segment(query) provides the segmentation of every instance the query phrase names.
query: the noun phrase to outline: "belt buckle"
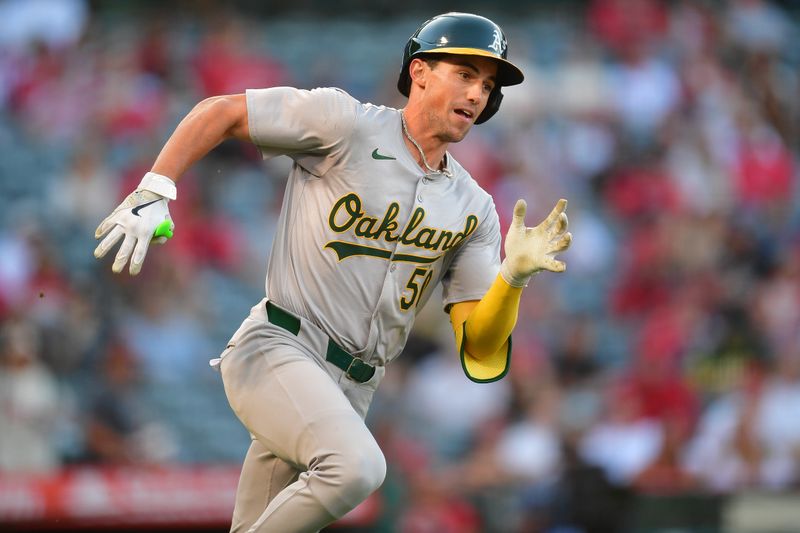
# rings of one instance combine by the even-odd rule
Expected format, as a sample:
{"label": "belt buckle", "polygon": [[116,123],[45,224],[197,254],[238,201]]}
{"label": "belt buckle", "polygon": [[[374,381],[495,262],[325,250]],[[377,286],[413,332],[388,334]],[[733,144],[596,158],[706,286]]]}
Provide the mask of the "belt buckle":
{"label": "belt buckle", "polygon": [[356,371],[362,369],[366,366],[366,363],[357,357],[353,357],[345,371],[347,378],[358,383],[363,383],[354,377],[351,371]]}

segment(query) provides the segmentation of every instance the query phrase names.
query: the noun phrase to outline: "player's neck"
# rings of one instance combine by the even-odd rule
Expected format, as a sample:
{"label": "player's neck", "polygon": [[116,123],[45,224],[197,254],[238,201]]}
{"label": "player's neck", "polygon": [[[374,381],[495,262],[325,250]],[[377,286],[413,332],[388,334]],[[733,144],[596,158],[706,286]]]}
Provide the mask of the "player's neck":
{"label": "player's neck", "polygon": [[[404,141],[409,151],[423,170],[429,171],[428,165],[434,170],[444,170],[444,156],[449,144],[437,138],[430,128],[425,128],[424,119],[420,114],[406,108],[401,111],[404,122]],[[424,161],[421,155],[424,154]]]}

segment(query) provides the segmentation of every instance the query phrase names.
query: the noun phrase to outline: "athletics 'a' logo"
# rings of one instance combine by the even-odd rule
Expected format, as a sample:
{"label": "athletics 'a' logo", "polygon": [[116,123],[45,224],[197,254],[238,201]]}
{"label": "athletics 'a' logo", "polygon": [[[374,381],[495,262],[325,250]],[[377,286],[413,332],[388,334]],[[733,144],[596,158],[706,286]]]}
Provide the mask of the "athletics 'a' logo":
{"label": "athletics 'a' logo", "polygon": [[499,30],[495,29],[493,35],[493,42],[488,46],[498,55],[502,55],[505,51],[507,46],[507,42],[505,38],[500,34]]}

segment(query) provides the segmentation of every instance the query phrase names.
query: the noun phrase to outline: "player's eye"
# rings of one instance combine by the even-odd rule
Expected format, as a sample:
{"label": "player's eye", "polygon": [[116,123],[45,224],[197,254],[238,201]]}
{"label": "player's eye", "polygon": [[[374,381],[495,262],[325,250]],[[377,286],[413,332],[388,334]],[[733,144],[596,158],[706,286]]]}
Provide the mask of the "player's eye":
{"label": "player's eye", "polygon": [[485,92],[490,92],[494,89],[493,85],[489,84],[490,83],[485,83],[483,87]]}
{"label": "player's eye", "polygon": [[466,71],[461,71],[458,73],[459,77],[463,80],[466,80],[470,79],[470,74]]}

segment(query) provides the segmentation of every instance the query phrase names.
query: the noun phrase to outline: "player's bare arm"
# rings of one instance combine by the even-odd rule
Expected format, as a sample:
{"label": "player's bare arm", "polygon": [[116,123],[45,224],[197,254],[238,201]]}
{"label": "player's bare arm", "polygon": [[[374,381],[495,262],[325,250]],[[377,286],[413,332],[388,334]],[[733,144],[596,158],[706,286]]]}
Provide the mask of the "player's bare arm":
{"label": "player's bare arm", "polygon": [[470,301],[453,304],[450,315],[458,346],[463,346],[465,354],[465,365],[473,364],[476,368],[475,373],[479,375],[492,376],[503,371],[508,339],[516,323],[521,295],[531,276],[543,270],[562,273],[566,268],[566,263],[555,259],[555,255],[569,248],[573,236],[568,231],[568,220],[565,210],[568,203],[562,198],[543,222],[536,227],[530,228],[525,225],[526,204],[523,199],[516,202],[512,223],[506,236],[505,249],[506,257],[501,266],[501,270],[491,287],[480,301]]}
{"label": "player's bare arm", "polygon": [[175,182],[196,162],[201,159],[223,141],[233,138],[250,142],[245,94],[237,94],[211,97],[200,102],[179,124],[174,132],[165,144],[154,164],[151,171],[158,174],[170,177]]}
{"label": "player's bare arm", "polygon": [[151,171],[146,174],[139,185],[97,228],[94,238],[102,239],[94,252],[95,257],[101,258],[118,243],[122,241],[112,266],[114,273],[120,273],[130,259],[129,274],[134,275],[139,273],[151,242],[162,244],[173,235],[174,226],[168,208],[168,200],[176,200],[177,194],[176,183],[188,168],[225,140],[232,138],[250,141],[245,94],[212,97],[202,101],[181,121],[162,149]]}

